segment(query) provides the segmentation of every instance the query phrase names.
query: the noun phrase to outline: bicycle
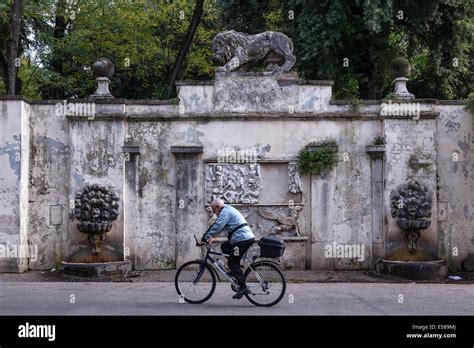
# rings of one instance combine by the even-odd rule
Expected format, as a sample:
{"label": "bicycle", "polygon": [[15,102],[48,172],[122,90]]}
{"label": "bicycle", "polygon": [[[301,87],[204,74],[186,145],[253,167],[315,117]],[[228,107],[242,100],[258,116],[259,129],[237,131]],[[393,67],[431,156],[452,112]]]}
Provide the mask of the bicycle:
{"label": "bicycle", "polygon": [[[239,287],[236,279],[231,274],[221,259],[215,259],[210,255],[215,255],[228,257],[230,255],[213,250],[210,243],[200,243],[194,235],[197,247],[206,246],[206,251],[201,259],[187,262],[180,267],[177,272],[175,278],[175,286],[180,298],[189,303],[196,304],[200,304],[210,299],[214,292],[216,287],[216,277],[221,281],[219,272],[231,283],[231,287],[234,292],[237,292]],[[286,290],[286,280],[279,268],[275,262],[267,259],[262,260],[261,256],[254,256],[249,260],[244,256],[244,276],[247,286],[251,293],[244,295],[251,303],[257,306],[271,307],[280,302],[284,295]]]}

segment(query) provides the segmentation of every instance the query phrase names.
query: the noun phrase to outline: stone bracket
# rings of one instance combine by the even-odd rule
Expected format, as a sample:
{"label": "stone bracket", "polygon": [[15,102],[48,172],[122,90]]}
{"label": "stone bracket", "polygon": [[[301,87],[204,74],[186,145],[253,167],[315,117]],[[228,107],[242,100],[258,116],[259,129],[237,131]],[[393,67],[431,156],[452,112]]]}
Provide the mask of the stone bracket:
{"label": "stone bracket", "polygon": [[203,153],[203,146],[199,145],[175,145],[170,147],[170,152],[176,155],[183,154],[199,154]]}
{"label": "stone bracket", "polygon": [[124,154],[124,158],[126,162],[127,162],[131,161],[132,157],[132,156],[139,155],[140,153],[140,147],[138,146],[123,146],[122,149]]}

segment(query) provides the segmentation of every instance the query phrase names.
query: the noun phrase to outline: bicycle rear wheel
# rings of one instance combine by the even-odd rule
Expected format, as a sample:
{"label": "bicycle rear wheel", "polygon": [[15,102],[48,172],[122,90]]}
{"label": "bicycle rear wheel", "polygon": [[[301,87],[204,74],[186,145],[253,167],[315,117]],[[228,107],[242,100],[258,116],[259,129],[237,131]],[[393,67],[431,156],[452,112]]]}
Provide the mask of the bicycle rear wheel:
{"label": "bicycle rear wheel", "polygon": [[182,265],[177,272],[175,279],[175,286],[177,291],[181,298],[188,303],[199,304],[208,300],[214,293],[216,285],[216,278],[214,272],[207,263],[203,267],[201,261],[191,261]]}
{"label": "bicycle rear wheel", "polygon": [[250,302],[255,305],[269,307],[274,305],[281,301],[286,291],[286,281],[282,273],[276,265],[270,262],[261,261],[253,264],[248,267],[244,274],[247,286],[251,291],[249,294],[245,295]]}

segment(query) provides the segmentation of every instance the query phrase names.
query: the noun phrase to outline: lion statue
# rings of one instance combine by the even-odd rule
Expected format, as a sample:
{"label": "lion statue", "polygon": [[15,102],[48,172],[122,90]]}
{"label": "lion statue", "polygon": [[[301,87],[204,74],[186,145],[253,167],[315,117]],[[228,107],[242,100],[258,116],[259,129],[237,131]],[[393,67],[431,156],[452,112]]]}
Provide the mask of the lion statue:
{"label": "lion statue", "polygon": [[233,30],[218,33],[212,40],[212,48],[215,60],[225,65],[217,67],[216,72],[229,72],[244,66],[248,63],[255,63],[263,60],[266,71],[281,72],[289,72],[296,62],[296,58],[293,54],[293,44],[290,38],[279,32],[268,31],[254,35],[247,35]]}

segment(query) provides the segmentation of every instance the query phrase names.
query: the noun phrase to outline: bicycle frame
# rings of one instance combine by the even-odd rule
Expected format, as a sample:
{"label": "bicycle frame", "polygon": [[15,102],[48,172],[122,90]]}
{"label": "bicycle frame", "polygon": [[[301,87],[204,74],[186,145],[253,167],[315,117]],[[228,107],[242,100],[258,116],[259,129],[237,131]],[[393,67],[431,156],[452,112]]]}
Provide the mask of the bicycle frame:
{"label": "bicycle frame", "polygon": [[194,282],[198,282],[203,273],[205,268],[205,265],[209,259],[210,263],[210,267],[214,272],[219,280],[220,281],[222,280],[221,279],[216,269],[220,271],[225,278],[235,286],[237,286],[237,284],[232,277],[230,277],[224,269],[223,270],[217,261],[217,260],[211,257],[210,255],[216,255],[228,257],[230,255],[219,252],[212,250],[210,245],[206,245],[206,255],[201,261],[200,271]]}
{"label": "bicycle frame", "polygon": [[[212,250],[211,244],[206,244],[206,255],[202,258],[199,272],[193,283],[197,283],[200,279],[205,269],[205,266],[208,260],[211,262],[209,264],[211,269],[217,277],[220,282],[221,280],[219,274],[216,270],[216,268],[222,273],[225,278],[235,286],[239,286],[234,279],[228,275],[226,271],[222,269],[218,262],[213,258],[209,255],[216,255],[228,257],[230,255]],[[258,273],[256,273],[252,267],[252,265],[259,256],[254,256],[251,262],[248,262],[248,266],[255,275],[260,283],[263,285],[264,281]],[[196,246],[202,246],[202,244],[199,244],[197,239],[194,234],[194,238],[196,241]],[[275,262],[266,260],[266,262],[275,264]]]}
{"label": "bicycle frame", "polygon": [[[212,250],[211,245],[206,245],[206,254],[201,261],[200,270],[194,282],[197,283],[201,277],[205,269],[205,265],[209,259],[210,268],[213,270],[219,281],[221,281],[221,279],[217,270],[234,286],[239,286],[234,279],[228,275],[226,271],[220,266],[216,259],[213,258],[209,255],[215,255],[228,257],[230,255]],[[248,266],[255,275],[261,284],[265,282],[258,273],[256,273],[252,267],[253,262],[259,257],[254,256],[252,260],[248,265]],[[269,263],[273,263],[275,262],[269,261],[265,261]]]}

